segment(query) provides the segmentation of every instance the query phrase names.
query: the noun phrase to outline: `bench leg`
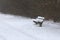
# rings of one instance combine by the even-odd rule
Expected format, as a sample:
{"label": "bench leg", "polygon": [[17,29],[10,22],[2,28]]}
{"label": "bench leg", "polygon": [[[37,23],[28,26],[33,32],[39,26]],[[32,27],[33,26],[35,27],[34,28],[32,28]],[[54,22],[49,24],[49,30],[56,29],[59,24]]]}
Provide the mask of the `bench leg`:
{"label": "bench leg", "polygon": [[41,28],[42,27],[42,23],[44,22],[40,22],[39,24]]}
{"label": "bench leg", "polygon": [[35,21],[32,21],[36,24],[39,24]]}

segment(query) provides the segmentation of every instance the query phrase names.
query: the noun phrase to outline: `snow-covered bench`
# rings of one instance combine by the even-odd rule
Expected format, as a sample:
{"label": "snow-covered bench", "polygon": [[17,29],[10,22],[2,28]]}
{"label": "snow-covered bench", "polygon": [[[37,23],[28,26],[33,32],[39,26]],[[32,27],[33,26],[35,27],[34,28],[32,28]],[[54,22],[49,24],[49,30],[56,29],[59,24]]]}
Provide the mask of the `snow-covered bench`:
{"label": "snow-covered bench", "polygon": [[38,18],[33,19],[33,21],[35,24],[39,24],[41,28],[42,26],[42,24],[45,18],[40,16],[36,17]]}

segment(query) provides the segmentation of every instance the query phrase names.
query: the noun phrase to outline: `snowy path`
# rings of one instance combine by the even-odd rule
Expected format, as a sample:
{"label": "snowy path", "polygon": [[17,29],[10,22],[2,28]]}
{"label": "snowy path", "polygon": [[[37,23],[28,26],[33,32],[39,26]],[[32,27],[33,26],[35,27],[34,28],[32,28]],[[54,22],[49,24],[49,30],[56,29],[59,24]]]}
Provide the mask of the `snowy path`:
{"label": "snowy path", "polygon": [[35,25],[32,21],[32,19],[30,19],[22,17],[17,16],[9,15],[0,14],[0,40],[60,40],[60,24],[54,23],[51,21],[46,21],[43,23],[43,27],[38,27],[38,25]]}

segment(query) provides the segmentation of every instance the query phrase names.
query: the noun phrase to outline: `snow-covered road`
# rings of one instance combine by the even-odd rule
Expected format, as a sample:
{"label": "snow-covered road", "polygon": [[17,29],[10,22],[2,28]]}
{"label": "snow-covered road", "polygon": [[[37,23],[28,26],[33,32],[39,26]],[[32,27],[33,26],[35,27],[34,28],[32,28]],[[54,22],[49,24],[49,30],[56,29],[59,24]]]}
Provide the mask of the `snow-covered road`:
{"label": "snow-covered road", "polygon": [[32,21],[32,19],[27,18],[19,16],[10,15],[4,14],[0,14],[0,40],[60,40],[60,23],[55,23],[51,21],[46,21],[43,23],[43,27],[39,27],[39,26],[34,24]]}

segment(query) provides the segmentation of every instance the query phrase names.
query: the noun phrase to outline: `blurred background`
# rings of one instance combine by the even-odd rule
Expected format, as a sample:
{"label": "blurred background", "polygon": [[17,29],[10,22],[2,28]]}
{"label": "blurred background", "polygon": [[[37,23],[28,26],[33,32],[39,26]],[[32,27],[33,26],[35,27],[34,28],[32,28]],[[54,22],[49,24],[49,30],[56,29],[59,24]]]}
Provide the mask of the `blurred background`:
{"label": "blurred background", "polygon": [[0,12],[2,12],[6,14],[12,14],[17,15],[24,16],[28,17],[33,18],[37,16],[44,16],[47,20],[51,19],[54,20],[55,23],[56,21],[59,22],[60,20],[60,0],[0,0]]}

